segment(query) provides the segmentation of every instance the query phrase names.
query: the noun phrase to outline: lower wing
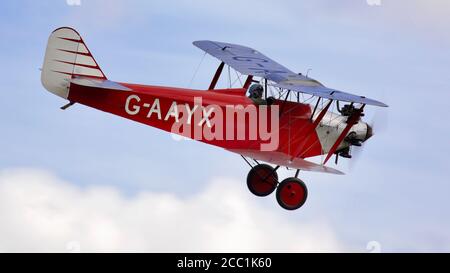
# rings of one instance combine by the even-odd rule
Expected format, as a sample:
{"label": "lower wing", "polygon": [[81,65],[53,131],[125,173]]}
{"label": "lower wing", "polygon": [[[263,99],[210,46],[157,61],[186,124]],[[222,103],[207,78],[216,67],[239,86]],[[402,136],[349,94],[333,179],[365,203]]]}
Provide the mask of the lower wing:
{"label": "lower wing", "polygon": [[299,158],[295,158],[290,161],[291,157],[281,152],[273,151],[258,151],[254,150],[234,149],[229,149],[229,151],[248,157],[263,161],[277,165],[282,166],[308,171],[327,173],[343,175],[344,173],[338,170],[322,165],[318,164]]}

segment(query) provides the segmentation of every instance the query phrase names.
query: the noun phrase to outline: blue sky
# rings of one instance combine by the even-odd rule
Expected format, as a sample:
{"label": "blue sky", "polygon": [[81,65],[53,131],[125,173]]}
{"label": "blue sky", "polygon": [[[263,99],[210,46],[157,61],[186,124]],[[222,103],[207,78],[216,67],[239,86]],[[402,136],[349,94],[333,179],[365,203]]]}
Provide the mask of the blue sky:
{"label": "blue sky", "polygon": [[[238,195],[258,213],[265,213],[293,227],[319,223],[328,228],[339,251],[365,251],[367,242],[378,241],[384,251],[450,251],[449,184],[449,130],[447,121],[450,84],[447,79],[450,65],[449,45],[450,5],[447,1],[382,1],[380,6],[370,6],[363,0],[329,1],[218,1],[121,1],[82,0],[80,6],[70,6],[63,0],[48,1],[3,1],[0,5],[0,61],[0,123],[0,170],[4,171],[3,181],[11,180],[7,173],[12,170],[37,170],[52,174],[53,180],[61,181],[82,191],[97,187],[113,188],[127,201],[143,193],[171,194],[183,202],[201,196],[210,189],[217,179],[230,182],[237,191],[246,191],[245,179],[248,169],[238,156],[219,149],[191,141],[176,142],[166,133],[79,105],[62,112],[59,108],[66,102],[44,90],[40,83],[40,72],[48,36],[54,28],[70,25],[79,31],[108,78],[119,81],[157,85],[187,87],[203,53],[191,44],[193,40],[206,39],[243,44],[253,47],[295,71],[304,72],[311,67],[310,75],[328,86],[378,99],[390,105],[388,109],[368,109],[368,120],[374,119],[379,132],[367,142],[357,163],[350,169],[344,160],[340,168],[348,175],[336,176],[304,172],[302,178],[309,187],[309,198],[305,207],[293,213],[280,210],[273,198],[260,199],[246,194]],[[218,62],[207,56],[190,87],[206,88]],[[35,249],[31,243],[18,246],[12,242],[0,250],[20,250]],[[317,251],[326,250],[326,242],[317,242]],[[320,237],[319,233],[311,231],[310,238]],[[276,249],[293,249],[279,244]],[[131,249],[118,244],[115,249]],[[44,245],[36,250],[48,250]],[[236,229],[244,232],[245,225]],[[215,248],[222,249],[219,242]]]}

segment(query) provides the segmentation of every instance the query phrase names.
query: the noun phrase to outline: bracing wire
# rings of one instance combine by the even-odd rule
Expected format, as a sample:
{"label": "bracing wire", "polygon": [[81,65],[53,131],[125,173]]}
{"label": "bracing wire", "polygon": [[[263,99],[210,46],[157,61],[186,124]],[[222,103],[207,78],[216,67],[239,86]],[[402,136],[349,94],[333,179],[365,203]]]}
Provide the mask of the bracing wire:
{"label": "bracing wire", "polygon": [[231,75],[230,67],[228,64],[228,74],[229,88],[232,88]]}
{"label": "bracing wire", "polygon": [[239,75],[237,71],[235,70],[236,75],[237,79],[236,78],[232,84],[233,87],[235,83],[239,80],[239,81],[242,87],[243,85],[243,84],[241,80],[241,76],[243,75]]}
{"label": "bracing wire", "polygon": [[189,88],[191,87],[194,80],[198,72],[200,67],[202,64],[207,53],[205,52],[202,57],[198,65],[195,70],[193,75],[188,85],[188,89]]}

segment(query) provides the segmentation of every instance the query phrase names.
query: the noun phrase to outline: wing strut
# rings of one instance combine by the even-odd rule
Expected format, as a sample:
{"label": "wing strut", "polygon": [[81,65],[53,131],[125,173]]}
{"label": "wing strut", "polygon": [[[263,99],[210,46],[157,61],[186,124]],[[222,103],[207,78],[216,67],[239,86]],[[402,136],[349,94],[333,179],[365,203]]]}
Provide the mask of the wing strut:
{"label": "wing strut", "polygon": [[250,76],[247,76],[247,78],[243,86],[244,89],[248,89],[253,80],[253,76],[252,75],[248,75]]}
{"label": "wing strut", "polygon": [[347,135],[352,126],[358,122],[365,106],[365,104],[364,104],[360,107],[362,108],[357,109],[351,114],[347,120],[347,124],[346,126],[328,153],[323,165],[325,165],[332,155],[334,154],[341,143]]}
{"label": "wing strut", "polygon": [[311,133],[315,130],[319,123],[321,122],[329,108],[333,101],[334,100],[330,100],[327,104],[321,111],[318,116],[314,121],[312,125],[313,126],[310,126],[306,132],[306,136],[301,145],[299,145],[297,150],[291,158],[291,160],[292,160],[297,157],[302,155],[301,153],[304,145],[309,138]]}
{"label": "wing strut", "polygon": [[[312,122],[313,117],[316,111],[318,106],[321,99],[321,97],[319,97],[317,101],[313,111],[311,115],[310,120]],[[299,93],[296,94],[299,95]]]}
{"label": "wing strut", "polygon": [[217,69],[215,74],[209,87],[208,90],[213,90],[215,87],[219,79],[224,67],[225,63],[223,62],[221,62],[221,63]]}

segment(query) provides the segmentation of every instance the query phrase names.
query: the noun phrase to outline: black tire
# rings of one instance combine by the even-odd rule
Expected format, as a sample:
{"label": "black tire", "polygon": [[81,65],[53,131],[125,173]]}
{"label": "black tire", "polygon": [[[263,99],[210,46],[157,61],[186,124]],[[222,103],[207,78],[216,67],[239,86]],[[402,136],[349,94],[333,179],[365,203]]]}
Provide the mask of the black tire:
{"label": "black tire", "polygon": [[247,178],[247,184],[248,188],[253,194],[257,196],[262,197],[269,195],[276,189],[278,182],[278,176],[274,168],[266,164],[258,164],[249,171]]}
{"label": "black tire", "polygon": [[287,210],[295,210],[303,206],[306,201],[308,195],[308,191],[306,186],[304,182],[297,178],[291,177],[292,178],[287,178],[281,182],[279,184],[277,188],[276,195],[277,201],[279,205],[283,208]]}

